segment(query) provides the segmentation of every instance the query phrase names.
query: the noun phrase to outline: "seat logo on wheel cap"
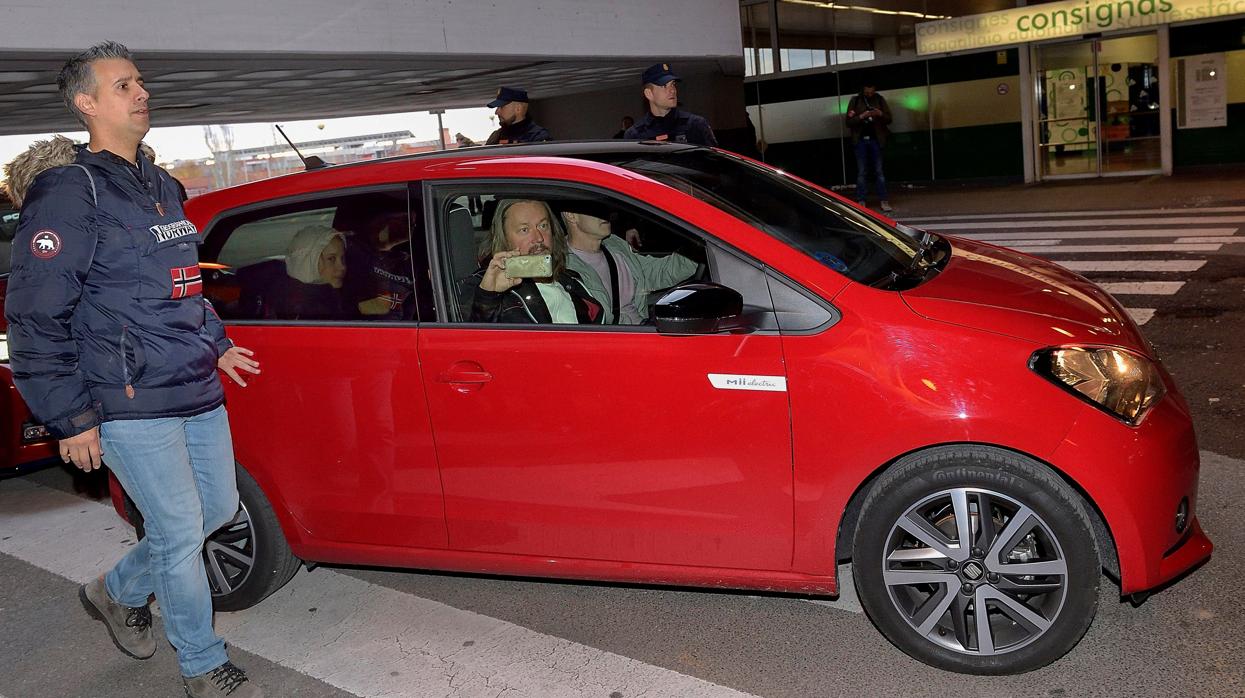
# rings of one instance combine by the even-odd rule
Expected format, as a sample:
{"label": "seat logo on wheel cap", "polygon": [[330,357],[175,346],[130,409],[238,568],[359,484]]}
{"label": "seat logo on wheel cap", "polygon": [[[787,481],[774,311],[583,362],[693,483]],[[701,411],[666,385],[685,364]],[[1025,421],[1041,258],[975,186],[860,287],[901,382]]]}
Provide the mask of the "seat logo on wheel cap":
{"label": "seat logo on wheel cap", "polygon": [[980,564],[974,561],[970,561],[963,566],[962,569],[964,576],[970,580],[975,581],[981,578],[984,571]]}

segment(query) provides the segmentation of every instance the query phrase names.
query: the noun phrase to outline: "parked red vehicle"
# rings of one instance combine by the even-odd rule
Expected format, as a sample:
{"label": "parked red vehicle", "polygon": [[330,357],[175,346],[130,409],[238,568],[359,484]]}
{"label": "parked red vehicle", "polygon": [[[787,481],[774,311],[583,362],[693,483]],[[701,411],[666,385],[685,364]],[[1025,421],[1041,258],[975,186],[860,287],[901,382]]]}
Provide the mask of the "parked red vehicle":
{"label": "parked red vehicle", "polygon": [[0,191],[0,388],[3,392],[0,402],[0,475],[38,466],[49,463],[56,454],[54,441],[50,440],[47,430],[35,421],[13,384],[11,371],[8,365],[7,326],[4,316],[4,299],[9,271],[11,243],[17,227],[18,212],[4,194]]}
{"label": "parked red vehicle", "polygon": [[[240,517],[210,540],[206,554],[218,609],[240,609],[259,602],[291,577],[301,561],[836,595],[838,562],[852,559],[858,595],[872,621],[897,647],[920,660],[955,672],[1019,673],[1051,663],[1078,643],[1094,617],[1103,569],[1131,596],[1164,584],[1209,558],[1212,548],[1196,517],[1198,454],[1188,408],[1152,350],[1119,304],[1091,282],[1049,262],[990,245],[906,229],[796,178],[722,151],[673,144],[609,142],[473,149],[332,167],[214,192],[189,202],[187,213],[203,233],[204,286],[238,344],[254,349],[264,371],[245,389],[227,385],[243,503]],[[647,322],[631,325],[472,323],[473,279],[498,201],[540,200],[556,214],[592,207],[612,213],[614,230],[638,229],[644,256],[684,255],[696,268],[684,282],[652,292]],[[289,308],[286,256],[297,233],[330,227],[345,239],[345,283]],[[364,314],[350,282],[381,269],[413,286],[382,314]],[[409,272],[376,262],[393,251],[404,254]]]}

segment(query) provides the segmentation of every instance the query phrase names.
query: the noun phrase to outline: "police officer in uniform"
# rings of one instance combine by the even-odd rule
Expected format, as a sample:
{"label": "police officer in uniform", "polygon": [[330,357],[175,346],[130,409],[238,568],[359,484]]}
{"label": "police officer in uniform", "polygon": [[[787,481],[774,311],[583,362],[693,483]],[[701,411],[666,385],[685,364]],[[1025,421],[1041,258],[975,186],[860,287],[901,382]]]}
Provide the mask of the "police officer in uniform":
{"label": "police officer in uniform", "polygon": [[679,108],[677,84],[681,79],[671,71],[667,63],[658,63],[646,69],[642,76],[643,92],[650,109],[641,120],[626,131],[624,138],[631,140],[654,140],[696,144],[716,147],[718,144],[708,120]]}
{"label": "police officer in uniform", "polygon": [[528,106],[528,96],[525,90],[519,88],[502,86],[498,91],[495,99],[485,106],[494,108],[500,127],[491,134],[486,143],[488,145],[548,141],[553,140],[548,130],[531,121],[527,116]]}

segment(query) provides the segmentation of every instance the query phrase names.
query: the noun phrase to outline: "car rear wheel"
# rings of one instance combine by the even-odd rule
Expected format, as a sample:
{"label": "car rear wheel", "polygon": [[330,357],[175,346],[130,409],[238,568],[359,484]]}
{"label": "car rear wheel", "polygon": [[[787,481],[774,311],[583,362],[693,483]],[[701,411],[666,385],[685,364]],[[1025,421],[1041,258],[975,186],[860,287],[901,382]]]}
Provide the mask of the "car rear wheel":
{"label": "car rear wheel", "polygon": [[[296,572],[300,562],[291,552],[269,502],[253,478],[239,466],[237,473],[240,506],[235,518],[207,538],[202,552],[215,611],[236,611],[254,606],[288,582]],[[125,503],[127,516],[136,529],[139,539],[144,535],[142,517],[127,495]]]}
{"label": "car rear wheel", "polygon": [[877,482],[864,502],[854,544],[854,573],[858,594],[869,617],[890,641],[916,659],[947,670],[978,674],[1014,674],[1036,669],[1060,658],[1082,638],[1096,613],[1100,572],[1099,557],[1089,517],[1078,495],[1045,465],[1013,453],[984,446],[939,447],[901,460]]}

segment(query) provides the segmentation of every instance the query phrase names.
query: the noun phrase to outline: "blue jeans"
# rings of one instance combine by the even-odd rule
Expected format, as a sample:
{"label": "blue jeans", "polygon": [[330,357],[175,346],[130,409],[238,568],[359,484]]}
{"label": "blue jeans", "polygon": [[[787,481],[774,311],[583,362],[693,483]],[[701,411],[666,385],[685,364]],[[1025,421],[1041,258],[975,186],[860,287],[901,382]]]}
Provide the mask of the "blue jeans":
{"label": "blue jeans", "polygon": [[143,515],[146,535],[105,575],[106,590],[115,601],[130,607],[144,606],[153,591],[160,607],[168,640],[176,650],[181,673],[187,677],[200,675],[223,664],[228,659],[223,640],[213,631],[211,594],[201,553],[205,537],[233,519],[239,504],[231,437],[226,410],[223,406],[194,417],[109,421],[102,424],[100,434],[105,461]]}
{"label": "blue jeans", "polygon": [[865,201],[867,193],[867,178],[870,173],[875,177],[878,197],[883,201],[888,200],[885,178],[883,172],[883,156],[882,149],[878,141],[872,138],[868,139],[861,138],[855,145],[855,152],[857,168],[856,200]]}

